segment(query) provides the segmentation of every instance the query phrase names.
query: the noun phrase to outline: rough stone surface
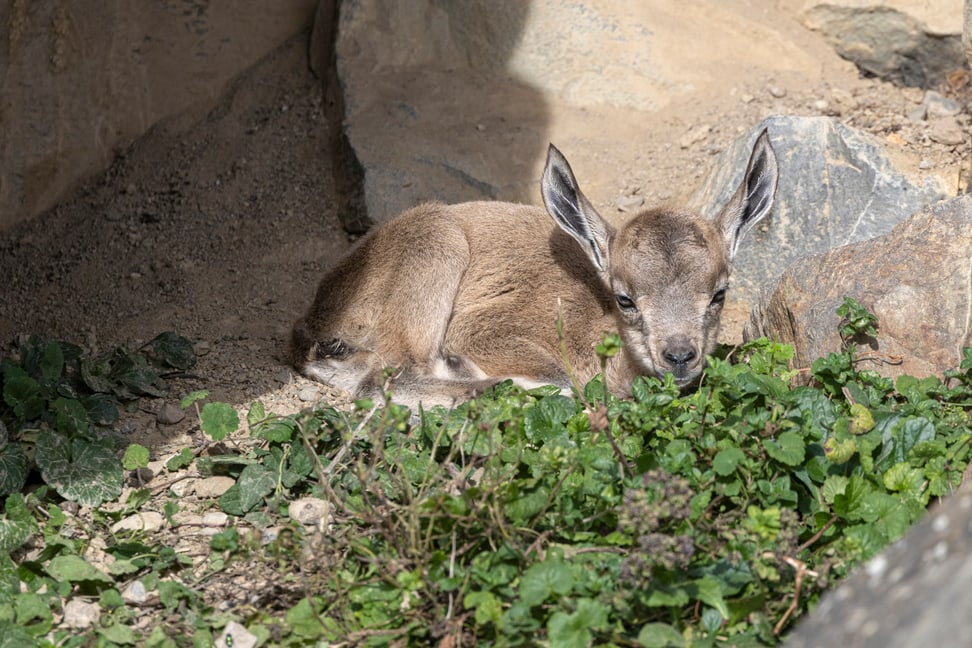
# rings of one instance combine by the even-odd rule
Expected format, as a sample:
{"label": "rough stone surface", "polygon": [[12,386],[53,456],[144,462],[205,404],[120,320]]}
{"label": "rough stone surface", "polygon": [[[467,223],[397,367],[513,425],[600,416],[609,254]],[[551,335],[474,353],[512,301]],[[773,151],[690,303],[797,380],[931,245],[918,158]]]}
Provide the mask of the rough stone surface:
{"label": "rough stone surface", "polygon": [[63,621],[64,625],[70,628],[81,629],[90,627],[99,619],[101,610],[100,605],[96,602],[90,602],[79,599],[71,599],[64,604]]}
{"label": "rough stone surface", "polygon": [[159,513],[152,511],[145,511],[134,514],[119,521],[112,525],[112,532],[117,533],[121,531],[137,531],[154,532],[160,530],[165,523],[165,518]]}
{"label": "rough stone surface", "polygon": [[[664,118],[658,114],[703,91],[726,98],[739,90],[732,83],[742,65],[755,76],[776,77],[779,88],[795,72],[812,77],[824,74],[825,44],[815,39],[803,41],[767,28],[751,15],[751,5],[738,1],[690,0],[674,5],[666,0],[575,2],[564,0],[489,0],[439,1],[359,0],[343,4],[336,48],[337,68],[345,93],[345,126],[348,138],[363,167],[365,202],[369,216],[380,223],[422,200],[453,202],[485,198],[538,203],[538,185],[548,141],[556,143],[576,167],[594,170],[583,174],[585,191],[593,201],[603,199],[599,189],[617,184],[604,158],[635,159],[651,151],[646,121]],[[745,53],[745,63],[721,52]]]}
{"label": "rough stone surface", "polygon": [[948,74],[962,68],[966,59],[962,43],[962,0],[932,0],[921,2],[910,0],[829,0],[825,2],[810,0],[803,14],[803,22],[810,28],[822,32],[841,56],[855,63],[865,72],[905,85],[927,87],[942,82]]}
{"label": "rough stone surface", "polygon": [[213,476],[195,482],[193,486],[193,491],[196,496],[202,498],[214,498],[219,497],[225,493],[231,486],[235,484],[235,480],[229,477],[223,476]]}
{"label": "rough stone surface", "polygon": [[796,629],[785,643],[786,648],[846,647],[914,648],[920,646],[966,646],[972,633],[972,617],[969,613],[968,585],[972,580],[972,492],[966,484],[957,494],[948,498],[902,539],[892,545],[847,579],[835,590],[825,595],[819,604]]}
{"label": "rough stone surface", "polygon": [[15,0],[0,3],[0,121],[0,230],[54,205],[78,181],[106,168],[117,154],[161,119],[193,109],[198,117],[213,107],[232,78],[311,24],[318,0],[284,0],[268,3],[252,0],[230,3],[213,3],[187,0],[175,2],[87,2],[83,0]]}
{"label": "rough stone surface", "polygon": [[[760,298],[744,331],[744,338],[766,336],[794,345],[796,366],[803,367],[841,347],[836,310],[846,296],[853,297],[878,317],[878,336],[871,344],[876,360],[859,365],[892,377],[903,374],[918,376],[938,375],[961,364],[963,346],[972,346],[972,324],[969,317],[972,305],[972,197],[968,195],[932,205],[895,227],[890,233],[877,239],[846,246],[796,263],[785,272],[774,290]],[[900,357],[900,363],[891,364],[880,357]]]}
{"label": "rough stone surface", "polygon": [[773,211],[741,244],[733,272],[732,287],[734,298],[748,300],[755,298],[759,287],[778,278],[791,263],[801,257],[825,252],[833,248],[882,235],[919,209],[948,195],[940,179],[935,176],[912,180],[897,171],[878,141],[862,132],[846,126],[836,119],[823,117],[773,117],[764,121],[722,153],[711,175],[688,204],[711,217],[728,201],[732,189],[739,183],[754,141],[763,128],[767,129],[778,158],[780,177]]}
{"label": "rough stone surface", "polygon": [[309,525],[317,524],[326,519],[329,515],[329,504],[326,500],[310,497],[305,497],[291,503],[289,507],[289,516],[294,520],[302,524]]}

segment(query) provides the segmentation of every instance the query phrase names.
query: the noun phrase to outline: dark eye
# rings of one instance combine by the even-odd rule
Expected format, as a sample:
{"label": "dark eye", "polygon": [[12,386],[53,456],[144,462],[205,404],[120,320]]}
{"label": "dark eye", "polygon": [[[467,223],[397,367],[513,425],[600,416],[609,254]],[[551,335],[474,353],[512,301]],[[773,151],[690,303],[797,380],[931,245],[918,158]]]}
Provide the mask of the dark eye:
{"label": "dark eye", "polygon": [[721,288],[715,292],[711,300],[710,304],[711,306],[720,305],[724,303],[726,294],[726,288]]}
{"label": "dark eye", "polygon": [[619,306],[623,311],[632,311],[637,309],[632,299],[626,295],[619,293],[616,295],[616,299]]}

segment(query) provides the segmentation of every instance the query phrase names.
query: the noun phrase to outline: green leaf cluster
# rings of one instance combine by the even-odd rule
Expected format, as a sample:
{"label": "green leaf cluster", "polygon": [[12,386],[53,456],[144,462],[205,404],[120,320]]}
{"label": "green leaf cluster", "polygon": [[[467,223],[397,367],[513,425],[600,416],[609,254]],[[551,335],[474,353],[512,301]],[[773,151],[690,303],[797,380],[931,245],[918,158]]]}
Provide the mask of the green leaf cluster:
{"label": "green leaf cluster", "polygon": [[[0,496],[21,492],[31,470],[38,469],[44,481],[66,499],[93,506],[116,498],[121,492],[123,473],[110,427],[119,419],[118,402],[162,394],[161,372],[189,369],[195,360],[189,340],[172,333],[162,333],[137,351],[121,348],[93,357],[85,357],[80,348],[69,343],[30,337],[18,348],[17,358],[3,358],[0,367]],[[134,451],[127,459],[137,468],[148,460],[142,452]]]}

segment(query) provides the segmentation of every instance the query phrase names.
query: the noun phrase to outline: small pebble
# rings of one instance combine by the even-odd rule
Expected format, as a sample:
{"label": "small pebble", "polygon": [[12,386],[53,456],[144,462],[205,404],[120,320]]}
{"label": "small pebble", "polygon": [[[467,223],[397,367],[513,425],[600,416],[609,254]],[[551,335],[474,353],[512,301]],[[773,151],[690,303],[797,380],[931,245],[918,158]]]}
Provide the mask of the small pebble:
{"label": "small pebble", "polygon": [[226,513],[219,511],[209,511],[203,515],[201,521],[203,525],[213,527],[225,527],[228,521],[228,516]]}
{"label": "small pebble", "polygon": [[193,350],[196,356],[203,356],[208,354],[211,350],[211,346],[209,342],[205,341],[199,341],[193,345]]}
{"label": "small pebble", "polygon": [[96,602],[89,602],[77,599],[73,599],[64,604],[63,617],[63,624],[70,628],[87,628],[93,625],[100,617],[100,605]]}
{"label": "small pebble", "polygon": [[635,195],[631,195],[627,196],[622,196],[617,199],[616,204],[617,209],[622,212],[626,212],[635,210],[642,206],[645,201],[643,196]]}
{"label": "small pebble", "polygon": [[235,484],[235,480],[229,477],[223,476],[214,476],[197,481],[194,485],[194,492],[197,497],[206,498],[218,497],[224,494],[231,486]]}
{"label": "small pebble", "polygon": [[145,603],[148,599],[148,592],[141,580],[135,580],[123,589],[121,593],[122,599],[128,603],[136,604],[137,605]]}
{"label": "small pebble", "polygon": [[824,113],[828,111],[830,105],[827,101],[822,99],[817,99],[819,100],[814,101],[813,105],[816,110],[820,112],[824,112]]}
{"label": "small pebble", "polygon": [[221,635],[217,637],[214,643],[217,648],[253,648],[258,643],[258,638],[247,630],[245,626],[235,621],[230,621],[225,627]]}
{"label": "small pebble", "polygon": [[928,135],[934,141],[944,145],[955,146],[966,142],[969,136],[967,132],[962,128],[954,117],[942,117],[930,122],[931,126]]}
{"label": "small pebble", "polygon": [[165,521],[164,517],[159,513],[151,511],[146,511],[135,514],[123,519],[112,525],[111,529],[113,533],[117,533],[121,531],[140,531],[152,532],[157,531],[162,528]]}
{"label": "small pebble", "polygon": [[688,149],[693,145],[707,138],[712,129],[711,125],[703,125],[689,131],[679,139],[679,146],[683,149]]}
{"label": "small pebble", "polygon": [[770,85],[767,89],[770,95],[776,98],[782,98],[786,96],[786,91],[784,88],[774,85]]}
{"label": "small pebble", "polygon": [[921,160],[918,165],[919,170],[929,170],[934,168],[934,163],[930,160],[926,158]]}
{"label": "small pebble", "polygon": [[297,397],[300,401],[305,402],[313,402],[317,400],[320,396],[320,392],[315,388],[311,387],[306,388],[302,389],[298,392]]}
{"label": "small pebble", "polygon": [[167,403],[162,407],[157,416],[158,423],[165,425],[171,425],[181,422],[185,417],[185,410],[173,403]]}
{"label": "small pebble", "polygon": [[289,507],[289,516],[294,520],[306,525],[312,525],[317,524],[323,519],[327,517],[329,512],[329,504],[326,500],[310,497],[304,497],[291,503]]}
{"label": "small pebble", "polygon": [[274,379],[275,381],[284,385],[288,385],[292,380],[292,373],[288,368],[279,372],[274,375]]}
{"label": "small pebble", "polygon": [[956,101],[930,90],[926,92],[922,106],[923,105],[926,109],[929,117],[941,117],[957,115],[961,110],[961,105]]}
{"label": "small pebble", "polygon": [[754,96],[748,93],[743,93],[740,98],[742,102],[747,104],[751,103],[755,100]]}

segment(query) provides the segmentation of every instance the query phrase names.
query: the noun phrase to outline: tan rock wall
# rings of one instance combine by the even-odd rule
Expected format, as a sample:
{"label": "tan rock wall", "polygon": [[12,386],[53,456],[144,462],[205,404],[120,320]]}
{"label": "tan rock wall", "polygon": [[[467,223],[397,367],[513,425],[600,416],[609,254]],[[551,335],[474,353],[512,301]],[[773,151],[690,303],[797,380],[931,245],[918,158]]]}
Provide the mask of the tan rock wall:
{"label": "tan rock wall", "polygon": [[231,79],[311,23],[318,0],[236,0],[232,2],[210,2],[206,0],[166,0],[143,2],[136,0],[8,0],[0,3],[0,230],[53,206],[77,182],[105,168],[116,154],[160,120],[193,108],[200,116],[213,105]]}

